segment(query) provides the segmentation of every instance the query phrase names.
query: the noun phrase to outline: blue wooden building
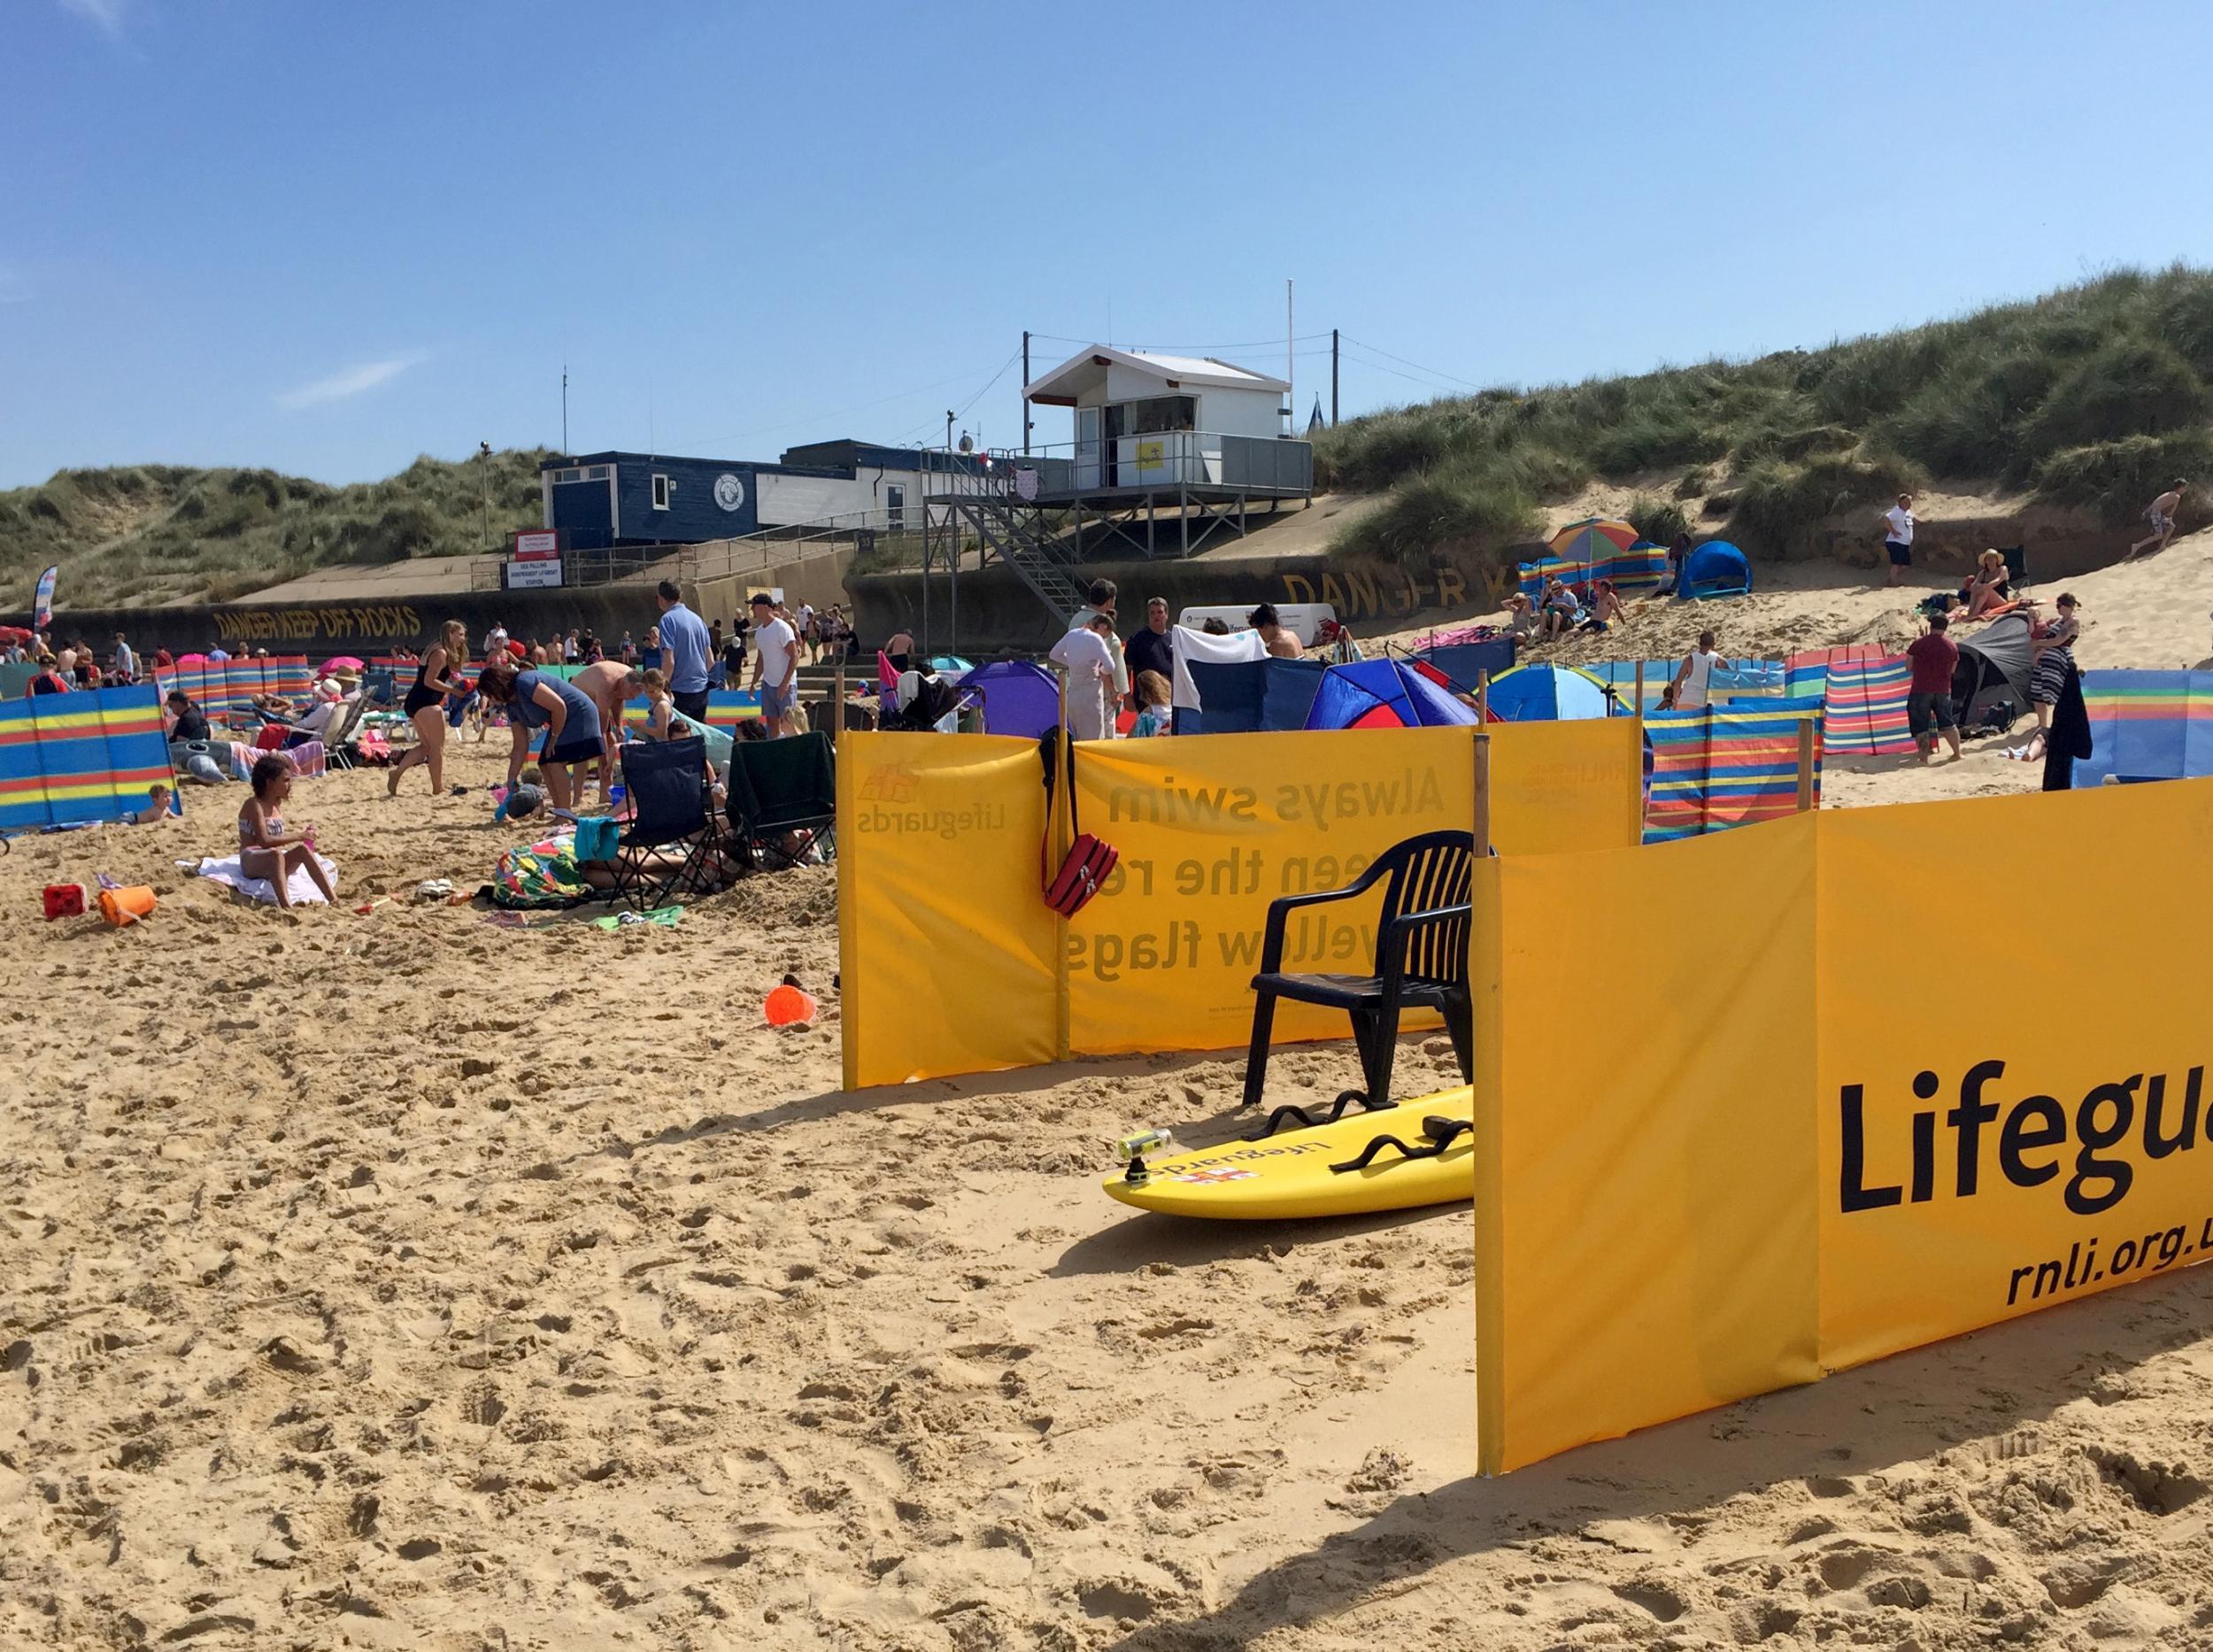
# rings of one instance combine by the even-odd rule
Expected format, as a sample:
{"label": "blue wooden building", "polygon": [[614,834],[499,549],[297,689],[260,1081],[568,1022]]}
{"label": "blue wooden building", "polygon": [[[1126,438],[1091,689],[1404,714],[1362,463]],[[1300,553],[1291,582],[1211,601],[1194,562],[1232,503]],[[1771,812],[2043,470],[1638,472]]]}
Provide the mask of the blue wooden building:
{"label": "blue wooden building", "polygon": [[793,447],[775,463],[706,459],[612,451],[548,460],[541,468],[544,527],[562,533],[564,547],[573,550],[702,542],[810,524],[843,525],[897,531],[922,524],[926,496],[964,490],[983,476],[980,459],[938,451],[891,447],[847,439]]}

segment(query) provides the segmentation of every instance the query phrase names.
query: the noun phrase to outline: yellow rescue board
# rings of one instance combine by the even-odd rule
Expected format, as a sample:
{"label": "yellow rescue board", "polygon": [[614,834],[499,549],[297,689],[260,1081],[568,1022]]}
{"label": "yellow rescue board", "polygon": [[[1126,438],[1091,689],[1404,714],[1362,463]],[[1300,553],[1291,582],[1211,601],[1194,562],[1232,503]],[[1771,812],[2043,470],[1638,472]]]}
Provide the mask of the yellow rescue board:
{"label": "yellow rescue board", "polygon": [[1172,1214],[1223,1219],[1283,1219],[1381,1211],[1469,1200],[1474,1193],[1472,1134],[1461,1132],[1439,1156],[1408,1159],[1385,1146],[1361,1170],[1336,1172],[1330,1167],[1356,1159],[1373,1139],[1387,1134],[1416,1149],[1429,1146],[1423,1123],[1428,1116],[1462,1121],[1472,1115],[1472,1090],[1463,1086],[1376,1112],[1359,1112],[1331,1123],[1284,1130],[1259,1143],[1238,1140],[1146,1162],[1149,1176],[1137,1184],[1118,1174],[1104,1183],[1106,1192],[1126,1205]]}

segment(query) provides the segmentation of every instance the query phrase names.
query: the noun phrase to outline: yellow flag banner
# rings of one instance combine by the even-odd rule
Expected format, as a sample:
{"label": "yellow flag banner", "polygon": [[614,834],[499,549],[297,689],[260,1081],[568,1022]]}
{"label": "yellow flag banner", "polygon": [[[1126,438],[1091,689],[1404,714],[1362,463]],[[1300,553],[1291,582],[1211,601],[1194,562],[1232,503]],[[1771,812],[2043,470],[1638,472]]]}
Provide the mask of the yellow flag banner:
{"label": "yellow flag banner", "polygon": [[[2198,955],[2213,923],[2213,884],[2186,871],[2213,859],[2213,779],[1813,814],[1624,854],[1502,860],[1478,880],[1470,965],[1475,986],[1478,1463],[1486,1473],[2213,1256],[2213,1146],[2206,1139],[2208,1034]],[[1964,869],[1989,864],[1993,844],[2054,898],[2017,903],[1955,899]],[[1592,946],[1639,961],[1636,989],[1589,1006]]]}
{"label": "yellow flag banner", "polygon": [[991,737],[848,731],[840,739],[838,756],[839,923],[844,1079],[847,1088],[1037,1064],[1054,1060],[1057,1039],[1057,920],[1040,898],[1040,872],[1045,820],[1041,763],[1036,741]]}
{"label": "yellow flag banner", "polygon": [[[1478,887],[1471,971],[1476,985],[1477,1341],[1479,1467],[1498,1473],[1584,1442],[1816,1376],[1815,1146],[1803,1101],[1814,1081],[1813,815],[1661,847],[1575,856],[1503,858]],[[1630,986],[1600,956],[1638,960]]]}
{"label": "yellow flag banner", "polygon": [[[1467,727],[1287,732],[1082,744],[1076,756],[1079,827],[1116,847],[1121,863],[1094,899],[1066,925],[1070,1048],[1086,1054],[1230,1048],[1247,1040],[1268,906],[1276,898],[1346,886],[1391,845],[1422,832],[1472,829],[1475,740]],[[1531,847],[1619,847],[1639,840],[1639,746],[1635,720],[1494,725],[1492,759],[1493,840]],[[1295,915],[1286,932],[1286,969],[1366,975],[1372,967],[1380,892]],[[1273,1037],[1282,1042],[1348,1036],[1345,1015],[1286,1002],[1279,1007]]]}

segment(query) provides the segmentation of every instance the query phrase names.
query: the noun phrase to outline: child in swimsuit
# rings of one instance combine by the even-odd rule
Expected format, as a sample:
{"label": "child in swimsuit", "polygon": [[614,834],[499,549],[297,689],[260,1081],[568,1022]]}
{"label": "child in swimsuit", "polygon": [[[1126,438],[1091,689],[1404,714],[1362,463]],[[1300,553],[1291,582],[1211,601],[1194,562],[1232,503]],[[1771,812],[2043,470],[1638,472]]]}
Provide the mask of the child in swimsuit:
{"label": "child in swimsuit", "polygon": [[266,753],[255,763],[251,776],[252,791],[238,815],[241,870],[250,878],[266,879],[273,884],[278,907],[289,909],[289,877],[294,869],[305,869],[327,900],[335,903],[335,891],[312,847],[312,823],[298,835],[289,835],[281,811],[295,776],[290,760],[280,753]]}

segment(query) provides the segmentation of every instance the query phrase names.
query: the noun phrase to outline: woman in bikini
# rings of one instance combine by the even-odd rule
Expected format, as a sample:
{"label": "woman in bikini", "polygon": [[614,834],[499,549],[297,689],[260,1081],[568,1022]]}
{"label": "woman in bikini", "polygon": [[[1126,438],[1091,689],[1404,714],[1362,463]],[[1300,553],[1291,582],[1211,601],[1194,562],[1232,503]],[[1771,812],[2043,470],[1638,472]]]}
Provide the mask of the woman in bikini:
{"label": "woman in bikini", "polygon": [[258,759],[251,772],[251,793],[237,815],[241,869],[247,877],[269,880],[274,889],[277,906],[288,909],[291,907],[288,879],[295,869],[305,869],[328,901],[336,902],[334,889],[312,847],[313,828],[310,822],[298,835],[289,834],[281,811],[292,786],[294,772],[290,759],[274,752]]}
{"label": "woman in bikini", "polygon": [[404,703],[404,710],[416,731],[417,741],[392,767],[388,776],[388,795],[396,795],[405,772],[420,762],[428,766],[432,795],[443,795],[444,790],[443,765],[447,729],[443,706],[446,697],[468,691],[459,674],[467,657],[467,634],[465,624],[451,619],[442,627],[437,641],[427,651]]}
{"label": "woman in bikini", "polygon": [[1983,617],[1986,612],[2004,600],[2009,588],[2010,572],[1999,551],[1987,549],[1979,554],[1977,570],[1962,593],[1966,605],[1964,612],[1959,618],[1969,622]]}

